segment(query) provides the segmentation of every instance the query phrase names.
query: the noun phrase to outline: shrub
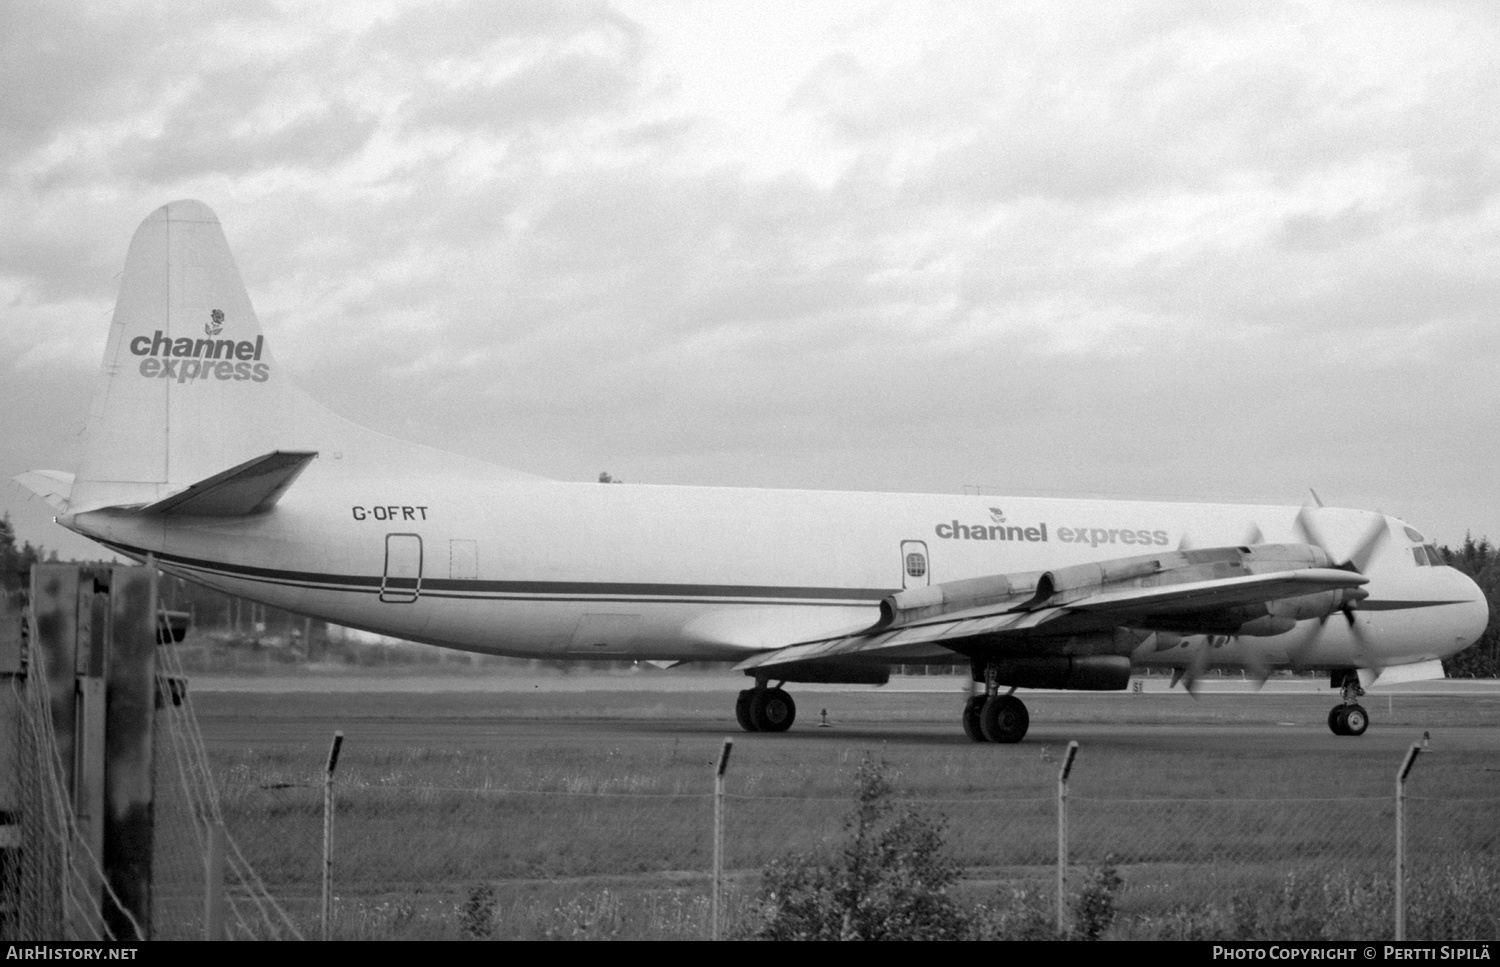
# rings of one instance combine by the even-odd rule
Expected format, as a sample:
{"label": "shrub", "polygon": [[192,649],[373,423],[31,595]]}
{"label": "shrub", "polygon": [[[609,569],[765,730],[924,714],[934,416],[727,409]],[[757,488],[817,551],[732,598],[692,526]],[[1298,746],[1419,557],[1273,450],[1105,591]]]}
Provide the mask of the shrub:
{"label": "shrub", "polygon": [[1098,940],[1113,923],[1116,915],[1116,896],[1124,884],[1113,864],[1112,858],[1107,857],[1103,866],[1091,869],[1073,904],[1072,938],[1084,940]]}
{"label": "shrub", "polygon": [[967,939],[980,940],[1014,940],[1037,941],[1059,939],[1055,927],[1055,894],[1031,884],[998,890],[991,902],[978,904],[972,911]]}
{"label": "shrub", "polygon": [[760,899],[764,919],[757,936],[775,940],[925,940],[958,939],[966,935],[964,914],[948,892],[959,876],[960,866],[946,854],[944,823],[907,807],[895,808],[883,765],[866,758],[858,767],[854,810],[844,824],[849,842],[831,864],[805,856],[772,862],[764,871]]}
{"label": "shrub", "polygon": [[494,928],[494,919],[497,903],[497,896],[494,887],[488,883],[478,883],[471,889],[460,911],[459,921],[462,934],[470,939],[482,939],[490,937]]}

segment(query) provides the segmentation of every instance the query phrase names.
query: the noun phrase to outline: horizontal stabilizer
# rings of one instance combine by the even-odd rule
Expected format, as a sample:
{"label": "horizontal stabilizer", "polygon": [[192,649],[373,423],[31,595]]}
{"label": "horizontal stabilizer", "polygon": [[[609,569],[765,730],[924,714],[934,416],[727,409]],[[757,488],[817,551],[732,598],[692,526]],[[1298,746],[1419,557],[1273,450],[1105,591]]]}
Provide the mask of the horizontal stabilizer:
{"label": "horizontal stabilizer", "polygon": [[73,486],[74,474],[60,471],[39,470],[22,473],[13,479],[36,495],[40,496],[53,508],[60,511],[65,509]]}
{"label": "horizontal stabilizer", "polygon": [[179,516],[235,517],[264,513],[271,509],[310,462],[319,455],[316,451],[289,452],[274,451],[193,484],[186,489],[140,509],[139,513]]}

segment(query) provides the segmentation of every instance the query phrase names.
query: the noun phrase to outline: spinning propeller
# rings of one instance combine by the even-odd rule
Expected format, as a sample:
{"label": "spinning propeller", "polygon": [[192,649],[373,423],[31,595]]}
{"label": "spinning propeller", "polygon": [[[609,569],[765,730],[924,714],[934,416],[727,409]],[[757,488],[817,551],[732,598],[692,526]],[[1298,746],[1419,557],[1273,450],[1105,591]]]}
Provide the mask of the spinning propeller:
{"label": "spinning propeller", "polygon": [[[1362,575],[1389,536],[1388,525],[1383,515],[1376,515],[1342,560],[1335,555],[1318,520],[1323,507],[1320,500],[1316,506],[1303,506],[1292,524],[1301,540],[1326,555],[1329,567]],[[1361,588],[1344,590],[1342,603],[1337,610],[1343,615],[1353,640],[1359,665],[1378,671],[1381,666],[1354,615],[1357,604],[1369,594]],[[1190,694],[1194,694],[1197,682],[1209,666],[1211,650],[1225,639],[1205,634],[1192,647],[1187,666],[1174,670],[1172,686],[1182,681]],[[1270,665],[1257,655],[1243,662],[1242,666],[1258,689],[1270,677]],[[1318,641],[1331,613],[1318,619],[1318,629],[1291,657],[1294,665],[1299,664],[1303,653]],[[1263,544],[1265,539],[1258,526],[1252,523],[1241,542],[1245,545]],[[1192,550],[1194,546],[1190,536],[1184,533],[1178,547],[1179,552]]]}
{"label": "spinning propeller", "polygon": [[[1342,562],[1333,563],[1336,559],[1318,525],[1317,518],[1322,507],[1321,503],[1316,507],[1304,506],[1299,512],[1293,524],[1304,542],[1322,551],[1329,557],[1330,567],[1362,575],[1380,548],[1389,536],[1388,524],[1383,515],[1376,514]],[[1370,668],[1378,672],[1381,667],[1354,616],[1356,604],[1368,596],[1368,592],[1361,588],[1344,590],[1344,602],[1338,610],[1343,614],[1355,646],[1356,655],[1361,666]],[[1319,619],[1318,631],[1299,649],[1298,656],[1319,639],[1330,615]]]}
{"label": "spinning propeller", "polygon": [[[1174,669],[1170,687],[1175,687],[1180,680],[1190,695],[1196,696],[1196,686],[1199,679],[1208,668],[1210,651],[1218,640],[1222,644],[1225,639],[1205,634],[1191,649],[1188,666]],[[1257,659],[1253,659],[1242,664],[1258,690],[1270,675],[1270,668],[1266,663]],[[1247,546],[1265,543],[1264,538],[1257,524],[1251,522],[1240,543]],[[1195,550],[1195,545],[1190,535],[1185,530],[1176,549],[1180,552]]]}

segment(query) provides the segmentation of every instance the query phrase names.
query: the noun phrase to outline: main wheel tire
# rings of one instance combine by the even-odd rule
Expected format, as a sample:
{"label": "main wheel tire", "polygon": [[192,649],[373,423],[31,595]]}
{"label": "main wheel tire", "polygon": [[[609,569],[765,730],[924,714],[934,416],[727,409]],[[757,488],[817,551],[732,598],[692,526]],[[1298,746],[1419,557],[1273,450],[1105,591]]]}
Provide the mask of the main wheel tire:
{"label": "main wheel tire", "polygon": [[1342,723],[1342,716],[1345,707],[1341,705],[1332,707],[1328,715],[1328,725],[1333,734],[1341,736],[1345,734]]}
{"label": "main wheel tire", "polygon": [[751,732],[758,731],[751,717],[750,710],[752,698],[752,690],[746,689],[739,692],[736,700],[735,711],[737,722],[744,731]]}
{"label": "main wheel tire", "polygon": [[1341,724],[1343,728],[1343,734],[1349,736],[1361,736],[1366,730],[1369,723],[1368,713],[1363,707],[1357,704],[1352,704],[1344,708],[1341,718]]}
{"label": "main wheel tire", "polygon": [[986,702],[986,696],[979,695],[970,697],[965,704],[962,715],[962,721],[964,732],[972,741],[981,743],[989,741],[982,732],[981,719],[982,709]]}
{"label": "main wheel tire", "polygon": [[792,698],[781,688],[767,688],[765,689],[753,689],[749,711],[751,721],[756,731],[767,732],[783,732],[790,728],[795,719],[796,709]]}
{"label": "main wheel tire", "polygon": [[1023,702],[1013,696],[994,696],[985,702],[980,715],[981,732],[989,742],[1010,744],[1020,742],[1029,728],[1029,714]]}

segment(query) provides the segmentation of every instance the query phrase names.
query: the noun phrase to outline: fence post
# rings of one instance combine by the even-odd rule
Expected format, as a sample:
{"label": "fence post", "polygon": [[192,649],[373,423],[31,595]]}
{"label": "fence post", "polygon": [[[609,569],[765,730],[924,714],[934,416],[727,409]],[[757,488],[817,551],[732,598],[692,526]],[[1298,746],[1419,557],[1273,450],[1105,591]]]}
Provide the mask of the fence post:
{"label": "fence post", "polygon": [[225,880],[225,827],[220,821],[209,822],[208,835],[208,847],[205,866],[205,898],[204,941],[221,941],[226,939],[224,916],[225,902],[224,888]]}
{"label": "fence post", "polygon": [[1060,936],[1066,933],[1067,927],[1066,882],[1066,871],[1068,860],[1068,831],[1067,806],[1068,778],[1078,750],[1078,742],[1070,741],[1063,758],[1058,777],[1057,809],[1058,813],[1057,903],[1057,930]]}
{"label": "fence post", "polygon": [[1396,780],[1396,802],[1395,807],[1396,829],[1395,880],[1394,888],[1395,900],[1394,923],[1395,941],[1405,940],[1405,904],[1404,887],[1405,865],[1405,832],[1404,813],[1405,783],[1408,775],[1422,749],[1421,743],[1414,743],[1408,751],[1400,767]]}
{"label": "fence post", "polygon": [[713,852],[713,873],[711,915],[711,939],[715,941],[720,940],[720,919],[722,880],[723,815],[724,776],[733,743],[732,739],[725,738],[716,764],[715,773]]}
{"label": "fence post", "polygon": [[334,805],[334,775],[343,738],[343,731],[336,731],[331,746],[325,774],[324,795],[322,905],[322,940],[330,940],[332,899],[331,890],[331,881],[333,849]]}

